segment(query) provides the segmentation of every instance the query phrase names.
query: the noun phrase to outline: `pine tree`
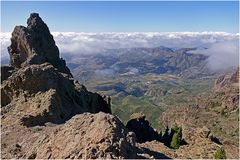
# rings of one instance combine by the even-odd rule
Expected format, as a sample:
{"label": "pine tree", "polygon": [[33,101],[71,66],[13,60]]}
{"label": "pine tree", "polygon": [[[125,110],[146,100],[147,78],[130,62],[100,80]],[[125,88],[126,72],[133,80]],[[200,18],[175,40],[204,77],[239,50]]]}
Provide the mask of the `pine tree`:
{"label": "pine tree", "polygon": [[180,143],[181,141],[179,132],[178,132],[174,133],[174,134],[172,138],[172,140],[170,146],[170,147],[174,149],[178,149],[180,147]]}
{"label": "pine tree", "polygon": [[174,149],[178,149],[180,146],[180,145],[182,138],[182,128],[180,127],[174,126],[171,130],[172,134],[173,134],[171,142],[170,147]]}

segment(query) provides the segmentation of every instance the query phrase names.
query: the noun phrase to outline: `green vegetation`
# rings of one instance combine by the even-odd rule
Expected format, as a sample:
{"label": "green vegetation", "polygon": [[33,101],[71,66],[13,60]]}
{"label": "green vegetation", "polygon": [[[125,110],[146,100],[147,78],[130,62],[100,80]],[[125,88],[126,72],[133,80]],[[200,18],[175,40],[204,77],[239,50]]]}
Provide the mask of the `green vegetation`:
{"label": "green vegetation", "polygon": [[178,133],[174,133],[170,146],[172,147],[170,148],[177,149],[180,147],[180,135]]}
{"label": "green vegetation", "polygon": [[[161,127],[161,124],[159,124],[159,118],[162,112],[162,109],[159,107],[152,104],[146,99],[143,97],[128,96],[119,101],[112,105],[112,110],[113,114],[117,115],[122,121],[126,124],[129,119],[131,115],[131,114],[135,113],[140,112],[144,113],[150,122],[153,128],[155,128],[160,131]],[[114,96],[113,99],[115,98]]]}
{"label": "green vegetation", "polygon": [[[119,87],[120,82],[125,85],[125,89],[120,91],[112,90],[101,91],[102,94],[109,95],[112,97],[112,113],[120,118],[125,124],[129,119],[131,114],[138,112],[143,112],[148,118],[151,125],[159,131],[162,130],[161,116],[162,112],[171,107],[181,106],[187,104],[191,104],[196,103],[196,96],[201,93],[206,92],[211,88],[212,82],[211,80],[188,80],[168,78],[169,75],[157,75],[153,74],[149,75],[146,75],[141,75],[137,77],[132,77],[129,79],[119,77],[114,81],[106,83],[105,84],[103,80],[101,85],[98,82],[98,87],[103,86],[107,87],[110,86],[114,86]],[[136,95],[132,92],[134,88],[138,88],[139,93],[145,93],[142,95]],[[157,79],[166,78],[166,80],[162,81],[158,81],[155,84],[155,80]]]}
{"label": "green vegetation", "polygon": [[220,149],[215,152],[214,157],[216,159],[226,159],[226,154],[225,150],[221,147]]}
{"label": "green vegetation", "polygon": [[206,93],[210,90],[213,84],[213,79],[186,79],[183,77],[176,76],[175,74],[161,74],[149,73],[147,74],[142,74],[134,76],[117,76],[113,78],[105,77],[99,77],[91,78],[87,81],[85,85],[88,86],[89,90],[100,93],[106,95],[111,96],[112,102],[112,113],[120,118],[125,124],[129,119],[131,114],[138,112],[143,112],[146,116],[153,127],[159,131],[163,129],[163,124],[161,121],[163,112],[171,107],[175,107],[187,105],[196,103],[196,98],[199,94]]}
{"label": "green vegetation", "polygon": [[180,145],[182,138],[182,128],[180,127],[174,126],[171,130],[171,131],[173,134],[172,140],[170,146],[170,147],[174,149],[178,149],[180,146]]}

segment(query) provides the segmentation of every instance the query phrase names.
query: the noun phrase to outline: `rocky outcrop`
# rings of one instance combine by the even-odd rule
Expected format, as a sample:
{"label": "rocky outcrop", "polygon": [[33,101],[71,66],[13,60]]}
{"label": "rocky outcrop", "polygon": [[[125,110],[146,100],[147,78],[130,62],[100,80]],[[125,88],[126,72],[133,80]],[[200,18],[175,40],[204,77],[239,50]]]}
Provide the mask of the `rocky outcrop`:
{"label": "rocky outcrop", "polygon": [[[1,97],[2,99],[1,104],[3,112],[8,112],[10,110],[18,111],[22,116],[22,123],[27,126],[43,125],[47,122],[58,123],[56,124],[62,123],[77,114],[85,112],[96,113],[102,111],[107,113],[111,113],[110,105],[105,101],[103,97],[96,93],[89,92],[86,88],[77,82],[71,79],[71,74],[64,61],[59,58],[59,51],[47,26],[37,14],[33,12],[27,22],[28,26],[27,27],[19,26],[15,27],[13,32],[9,49],[11,67],[2,67],[3,73],[3,80],[1,88]],[[13,68],[15,72],[11,72]]]}
{"label": "rocky outcrop", "polygon": [[24,125],[29,126],[44,125],[44,123],[49,122],[58,123],[62,123],[70,118],[76,114],[86,112],[96,113],[102,111],[108,113],[112,113],[109,104],[99,95],[95,93],[90,92],[85,89],[80,89],[75,86],[73,81],[69,79],[66,75],[56,71],[56,70],[51,64],[46,63],[39,65],[32,65],[22,68],[15,72],[3,83],[1,92],[2,98],[2,106],[7,106],[3,108],[3,112],[9,108],[17,110],[22,114],[22,120]]}
{"label": "rocky outcrop", "polygon": [[237,67],[237,68],[233,73],[227,74],[222,75],[218,77],[215,81],[215,82],[214,86],[215,90],[219,90],[223,88],[230,87],[236,84],[237,83],[238,85],[239,81],[239,67]]}
{"label": "rocky outcrop", "polygon": [[235,83],[239,83],[239,75],[240,69],[239,71],[239,66],[238,66],[235,72],[231,75],[230,80],[230,82]]}
{"label": "rocky outcrop", "polygon": [[1,66],[1,83],[9,77],[10,77],[14,70],[14,68],[9,66]]}
{"label": "rocky outcrop", "polygon": [[[217,78],[215,82],[214,90],[215,94],[221,98],[221,103],[223,108],[222,110],[227,113],[234,112],[235,112],[238,110],[239,106],[239,67],[237,67],[237,69],[233,72],[228,74],[222,75]],[[222,95],[221,97],[218,95]]]}
{"label": "rocky outcrop", "polygon": [[137,142],[142,143],[148,141],[156,140],[160,140],[161,139],[161,135],[159,134],[158,133],[155,129],[151,127],[150,123],[146,120],[145,119],[145,115],[144,115],[140,113],[136,113],[132,115],[131,114],[131,119],[127,122],[126,126],[130,132],[131,131],[134,132],[136,134]]}
{"label": "rocky outcrop", "polygon": [[9,49],[11,67],[1,67],[2,74],[1,95],[1,158],[11,159],[12,158],[26,158],[30,159],[39,158],[43,159],[54,158],[62,159],[65,158],[73,158],[77,159],[84,158],[136,158],[135,143],[135,135],[127,130],[120,120],[113,116],[106,113],[111,113],[110,97],[107,99],[96,93],[89,92],[80,82],[73,80],[71,74],[64,61],[59,58],[59,52],[51,35],[48,28],[38,15],[33,13],[28,20],[28,27],[19,26],[15,27],[12,37]]}
{"label": "rocky outcrop", "polygon": [[8,48],[8,50],[10,57],[10,65],[15,68],[20,68],[27,65],[36,64],[41,64],[47,62],[51,64],[61,72],[65,73],[72,77],[70,71],[66,65],[65,61],[59,57],[59,52],[58,48],[55,44],[55,42],[47,26],[42,20],[37,13],[32,13],[28,19],[27,22],[28,27],[20,26],[16,26],[13,31],[11,40],[11,44]]}
{"label": "rocky outcrop", "polygon": [[59,125],[49,124],[44,127],[42,126],[27,128],[20,125],[6,124],[7,120],[3,117],[3,126],[1,135],[2,141],[2,158],[33,159],[83,159],[108,158],[108,159],[123,158],[136,158],[135,138],[133,133],[128,132],[120,120],[112,115],[101,112],[96,114],[85,113],[75,116],[64,124]]}

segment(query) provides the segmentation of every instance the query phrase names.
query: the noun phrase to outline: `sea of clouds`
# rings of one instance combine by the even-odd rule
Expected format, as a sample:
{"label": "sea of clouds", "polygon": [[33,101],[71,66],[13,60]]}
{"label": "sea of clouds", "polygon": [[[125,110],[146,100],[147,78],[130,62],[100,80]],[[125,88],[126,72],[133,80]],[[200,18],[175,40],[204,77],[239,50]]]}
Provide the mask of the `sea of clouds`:
{"label": "sea of clouds", "polygon": [[[208,61],[208,65],[210,69],[215,70],[221,70],[225,69],[229,67],[233,67],[238,65],[239,57],[239,33],[235,34],[234,33],[218,32],[172,32],[166,33],[152,32],[148,32],[118,33],[87,33],[65,32],[51,32],[61,53],[61,57],[69,59],[76,59],[83,55],[100,53],[107,49],[129,48],[142,47],[154,47],[163,46],[172,48],[176,49],[181,48],[197,47],[198,49],[193,52],[203,54],[209,56]],[[11,33],[0,33],[1,43],[1,63],[4,64],[8,63],[9,56],[7,52],[7,48],[10,44]]]}

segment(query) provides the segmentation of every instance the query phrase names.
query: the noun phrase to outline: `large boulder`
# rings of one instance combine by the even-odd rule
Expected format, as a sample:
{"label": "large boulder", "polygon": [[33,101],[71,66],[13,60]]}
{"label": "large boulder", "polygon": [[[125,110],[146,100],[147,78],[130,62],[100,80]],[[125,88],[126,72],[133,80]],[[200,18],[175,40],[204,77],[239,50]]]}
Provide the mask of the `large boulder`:
{"label": "large boulder", "polygon": [[127,130],[119,119],[112,115],[101,112],[96,114],[85,113],[75,116],[65,123],[60,125],[47,124],[45,127],[39,126],[28,128],[18,125],[11,124],[5,125],[6,120],[5,118],[3,123],[4,127],[1,134],[2,142],[2,158],[7,159],[15,158],[20,159],[68,159],[66,158],[74,159],[85,159],[106,158],[110,159],[131,158],[136,158],[135,135]]}

